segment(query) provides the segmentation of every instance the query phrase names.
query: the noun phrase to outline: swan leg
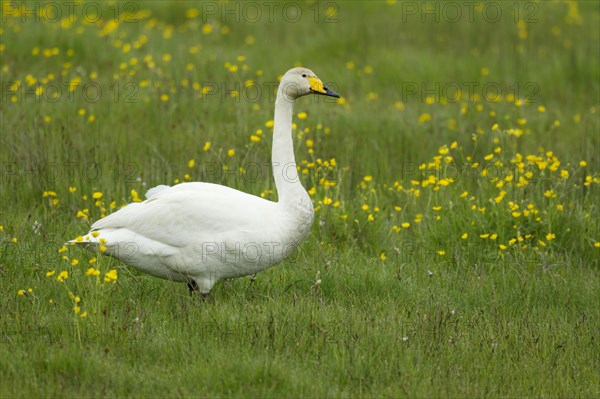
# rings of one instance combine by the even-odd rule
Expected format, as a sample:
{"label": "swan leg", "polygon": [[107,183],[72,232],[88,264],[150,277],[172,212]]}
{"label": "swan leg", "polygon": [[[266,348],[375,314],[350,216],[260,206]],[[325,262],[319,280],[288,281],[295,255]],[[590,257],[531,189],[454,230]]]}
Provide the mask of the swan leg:
{"label": "swan leg", "polygon": [[190,294],[191,295],[199,289],[198,285],[195,280],[190,280],[187,284]]}
{"label": "swan leg", "polygon": [[198,280],[198,281],[194,279],[190,279],[187,285],[191,295],[200,290],[203,299],[206,300],[210,297],[210,291],[217,280],[210,278],[203,278]]}

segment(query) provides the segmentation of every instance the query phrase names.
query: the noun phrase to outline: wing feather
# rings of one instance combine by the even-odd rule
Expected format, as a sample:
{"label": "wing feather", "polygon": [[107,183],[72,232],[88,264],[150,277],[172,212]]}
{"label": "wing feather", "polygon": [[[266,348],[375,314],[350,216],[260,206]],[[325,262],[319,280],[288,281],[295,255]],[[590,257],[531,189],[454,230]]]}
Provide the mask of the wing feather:
{"label": "wing feather", "polygon": [[92,231],[99,231],[107,229],[127,229],[154,241],[177,247],[181,247],[200,240],[209,240],[220,239],[235,240],[237,235],[251,235],[274,215],[273,211],[276,203],[224,186],[207,183],[185,183],[151,193],[148,200],[138,203],[132,203],[112,214],[95,222],[92,226]]}

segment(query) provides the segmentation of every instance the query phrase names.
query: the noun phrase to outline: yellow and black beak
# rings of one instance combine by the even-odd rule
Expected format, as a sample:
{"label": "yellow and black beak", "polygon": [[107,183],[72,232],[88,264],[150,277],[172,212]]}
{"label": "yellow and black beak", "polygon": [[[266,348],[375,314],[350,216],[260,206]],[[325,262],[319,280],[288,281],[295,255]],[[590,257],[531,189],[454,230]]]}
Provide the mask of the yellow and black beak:
{"label": "yellow and black beak", "polygon": [[337,98],[340,98],[340,95],[324,86],[322,82],[319,78],[313,77],[308,77],[311,92],[317,94],[329,96]]}

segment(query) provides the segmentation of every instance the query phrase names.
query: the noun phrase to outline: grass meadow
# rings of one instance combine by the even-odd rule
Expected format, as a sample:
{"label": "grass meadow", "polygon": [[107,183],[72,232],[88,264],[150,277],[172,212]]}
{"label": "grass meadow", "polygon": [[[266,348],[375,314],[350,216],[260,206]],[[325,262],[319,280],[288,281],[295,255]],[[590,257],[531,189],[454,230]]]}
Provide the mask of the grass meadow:
{"label": "grass meadow", "polygon": [[[504,2],[297,1],[289,2],[2,2],[0,37],[1,75],[0,200],[0,394],[1,398],[58,397],[596,397],[600,396],[600,283],[600,117],[600,4],[592,1]],[[276,201],[269,163],[276,81],[288,68],[301,65],[310,68],[343,98],[304,97],[296,103],[294,123],[295,154],[302,180],[316,207],[315,223],[306,241],[284,262],[256,276],[219,282],[206,302],[189,295],[186,286],[143,275],[115,260],[62,244],[88,231],[92,222],[143,196],[149,187],[186,181],[213,181]]]}

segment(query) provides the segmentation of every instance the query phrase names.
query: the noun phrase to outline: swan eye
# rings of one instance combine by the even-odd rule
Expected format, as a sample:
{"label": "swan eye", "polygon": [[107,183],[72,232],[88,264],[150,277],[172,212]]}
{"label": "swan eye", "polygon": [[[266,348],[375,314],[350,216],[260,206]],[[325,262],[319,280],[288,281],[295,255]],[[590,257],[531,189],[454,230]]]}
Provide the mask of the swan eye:
{"label": "swan eye", "polygon": [[302,74],[302,77],[305,78],[308,76],[306,74]]}

